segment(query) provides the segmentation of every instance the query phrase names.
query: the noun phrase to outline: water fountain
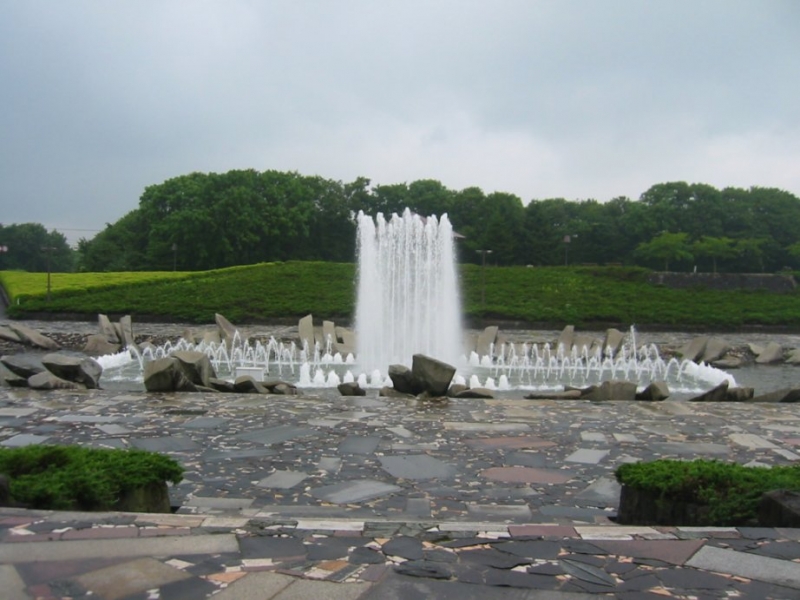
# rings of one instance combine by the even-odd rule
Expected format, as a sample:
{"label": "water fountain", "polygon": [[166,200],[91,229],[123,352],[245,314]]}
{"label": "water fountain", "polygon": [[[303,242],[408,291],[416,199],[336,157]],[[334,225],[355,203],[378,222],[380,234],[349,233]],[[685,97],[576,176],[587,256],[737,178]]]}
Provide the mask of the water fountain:
{"label": "water fountain", "polygon": [[184,340],[137,352],[101,357],[105,383],[134,380],[141,383],[143,362],[166,356],[177,350],[195,350],[207,353],[219,377],[231,379],[245,372],[258,373],[295,382],[299,387],[316,388],[334,387],[341,382],[358,381],[362,388],[392,385],[385,374],[389,365],[399,363],[409,365],[413,354],[423,353],[457,366],[455,382],[499,390],[558,390],[565,384],[578,387],[613,379],[633,381],[642,388],[654,380],[665,380],[673,392],[700,392],[727,379],[732,386],[735,380],[723,371],[689,361],[663,360],[655,346],[637,346],[633,327],[619,351],[554,347],[547,344],[505,344],[490,347],[489,354],[464,356],[452,226],[446,216],[422,218],[406,209],[402,215],[395,214],[388,220],[380,214],[374,219],[359,212],[357,218],[358,232],[357,357],[333,354],[331,341],[308,349],[270,338],[268,342],[253,342],[236,335],[230,344],[194,343]]}

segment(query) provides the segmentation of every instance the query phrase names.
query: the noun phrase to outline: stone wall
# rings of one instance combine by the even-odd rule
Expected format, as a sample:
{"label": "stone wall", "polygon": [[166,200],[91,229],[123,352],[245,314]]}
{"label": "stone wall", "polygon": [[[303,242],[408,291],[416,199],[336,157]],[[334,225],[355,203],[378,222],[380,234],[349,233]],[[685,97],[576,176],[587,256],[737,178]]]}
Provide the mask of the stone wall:
{"label": "stone wall", "polygon": [[693,273],[659,272],[651,274],[647,279],[650,283],[678,289],[697,287],[720,290],[763,290],[774,293],[788,293],[793,291],[797,285],[791,274],[718,273]]}

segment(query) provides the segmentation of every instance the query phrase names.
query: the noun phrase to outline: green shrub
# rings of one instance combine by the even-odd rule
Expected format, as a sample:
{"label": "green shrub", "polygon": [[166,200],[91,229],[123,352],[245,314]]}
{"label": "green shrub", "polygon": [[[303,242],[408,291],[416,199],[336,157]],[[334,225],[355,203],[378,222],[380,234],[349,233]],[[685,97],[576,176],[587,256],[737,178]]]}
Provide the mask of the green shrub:
{"label": "green shrub", "polygon": [[616,478],[621,484],[652,493],[662,499],[709,507],[709,525],[731,526],[756,521],[760,497],[766,492],[777,489],[800,490],[800,465],[766,467],[747,467],[734,463],[725,463],[714,460],[703,460],[685,461],[663,459],[650,462],[622,464],[616,471]]}
{"label": "green shrub", "polygon": [[182,480],[183,468],[173,459],[160,454],[138,450],[93,449],[77,446],[33,445],[19,448],[0,448],[0,472],[9,477],[11,495],[14,500],[31,508],[66,510],[112,510],[123,492],[154,483],[167,481],[177,484]]}

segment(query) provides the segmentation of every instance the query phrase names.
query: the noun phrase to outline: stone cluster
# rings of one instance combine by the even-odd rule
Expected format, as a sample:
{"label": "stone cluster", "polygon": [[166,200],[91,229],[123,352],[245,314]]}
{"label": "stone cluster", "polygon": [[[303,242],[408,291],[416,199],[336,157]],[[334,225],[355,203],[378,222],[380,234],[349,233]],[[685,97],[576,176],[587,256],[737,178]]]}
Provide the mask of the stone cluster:
{"label": "stone cluster", "polygon": [[7,383],[13,387],[27,387],[41,390],[64,389],[95,389],[99,387],[99,380],[102,373],[102,368],[93,358],[73,356],[61,353],[53,353],[42,356],[31,354],[17,354],[0,357],[0,363],[11,373],[5,377]]}

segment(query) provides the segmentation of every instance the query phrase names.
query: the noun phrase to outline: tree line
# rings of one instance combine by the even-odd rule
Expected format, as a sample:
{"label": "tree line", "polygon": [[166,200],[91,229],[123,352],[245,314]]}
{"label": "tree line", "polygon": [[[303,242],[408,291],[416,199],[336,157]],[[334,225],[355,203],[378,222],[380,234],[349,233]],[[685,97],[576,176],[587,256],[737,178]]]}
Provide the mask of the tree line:
{"label": "tree line", "polygon": [[534,199],[526,204],[516,195],[503,192],[486,193],[476,186],[454,191],[435,180],[373,186],[366,177],[347,183],[292,172],[235,170],[224,173],[191,173],[146,188],[137,207],[92,238],[79,240],[76,267],[88,271],[154,270],[201,270],[268,261],[311,260],[346,262],[355,260],[355,214],[362,209],[367,215],[399,213],[406,207],[423,216],[446,214],[461,237],[457,243],[460,262],[480,263],[487,249],[486,264],[507,265],[610,264],[642,265],[657,269],[746,272],[775,271],[800,264],[800,198],[776,188],[715,188],[709,185],[672,182],[654,185],[635,200],[622,196],[603,203],[592,199],[572,201],[561,198]]}

